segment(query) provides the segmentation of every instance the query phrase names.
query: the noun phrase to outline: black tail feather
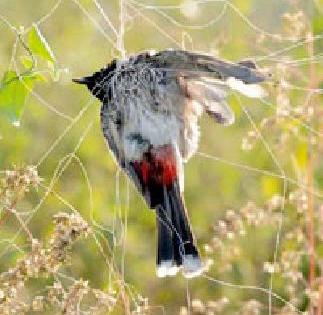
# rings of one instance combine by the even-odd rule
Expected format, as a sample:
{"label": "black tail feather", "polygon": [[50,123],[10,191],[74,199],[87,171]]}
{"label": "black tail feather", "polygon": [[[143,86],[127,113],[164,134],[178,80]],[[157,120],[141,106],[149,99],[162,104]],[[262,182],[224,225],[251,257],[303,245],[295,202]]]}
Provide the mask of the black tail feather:
{"label": "black tail feather", "polygon": [[173,233],[170,220],[171,214],[170,209],[165,209],[162,207],[156,207],[156,215],[157,235],[158,239],[157,240],[158,244],[157,253],[157,265],[160,265],[164,261],[173,261],[174,251],[172,244],[173,237]]}
{"label": "black tail feather", "polygon": [[194,256],[199,256],[198,251],[195,245],[195,241],[191,229],[189,221],[187,212],[177,184],[176,184],[172,186],[172,190],[169,192],[169,196],[172,214],[172,221],[174,229],[173,244],[174,242],[174,250],[179,258],[178,264],[181,265],[183,256],[191,255]]}
{"label": "black tail feather", "polygon": [[[201,269],[200,257],[196,246],[189,222],[182,196],[181,196],[178,183],[176,182],[169,188],[164,187],[163,201],[161,200],[160,206],[156,207],[157,225],[158,240],[157,247],[157,261],[158,275],[161,276],[172,275],[176,273],[175,270],[177,267],[184,266],[184,273],[197,272],[197,269]],[[194,266],[192,266],[191,261],[189,268],[193,270],[185,270],[187,266],[187,259],[194,262]]]}

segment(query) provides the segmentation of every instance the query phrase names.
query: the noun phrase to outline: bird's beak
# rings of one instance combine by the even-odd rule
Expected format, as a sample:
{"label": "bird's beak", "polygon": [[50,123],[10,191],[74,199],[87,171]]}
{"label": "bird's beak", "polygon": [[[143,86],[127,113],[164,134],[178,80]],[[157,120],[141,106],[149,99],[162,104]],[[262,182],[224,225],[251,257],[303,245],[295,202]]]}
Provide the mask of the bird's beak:
{"label": "bird's beak", "polygon": [[73,82],[80,84],[88,85],[90,82],[89,77],[85,77],[77,79],[72,79]]}

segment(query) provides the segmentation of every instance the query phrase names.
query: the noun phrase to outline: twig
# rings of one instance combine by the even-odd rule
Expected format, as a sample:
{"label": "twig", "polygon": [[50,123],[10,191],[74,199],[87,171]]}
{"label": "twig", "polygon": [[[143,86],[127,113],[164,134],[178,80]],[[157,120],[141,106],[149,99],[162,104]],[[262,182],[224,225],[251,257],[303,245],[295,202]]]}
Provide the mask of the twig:
{"label": "twig", "polygon": [[[314,199],[312,194],[308,194],[308,202],[307,225],[307,233],[309,249],[309,277],[308,279],[309,287],[312,291],[315,278],[315,242],[314,219]],[[307,183],[308,189],[313,189],[313,170],[314,158],[312,150],[311,139],[311,135],[309,135],[308,144],[308,155],[307,178]],[[315,64],[311,61],[309,72],[309,90],[314,89],[316,85],[315,70]],[[309,41],[307,47],[309,56],[311,59],[314,55],[314,41]],[[314,314],[314,310],[312,302],[309,307],[310,314]],[[313,37],[311,29],[307,37]],[[310,106],[312,102],[312,98],[310,98],[307,106]],[[319,313],[316,314],[320,315]]]}

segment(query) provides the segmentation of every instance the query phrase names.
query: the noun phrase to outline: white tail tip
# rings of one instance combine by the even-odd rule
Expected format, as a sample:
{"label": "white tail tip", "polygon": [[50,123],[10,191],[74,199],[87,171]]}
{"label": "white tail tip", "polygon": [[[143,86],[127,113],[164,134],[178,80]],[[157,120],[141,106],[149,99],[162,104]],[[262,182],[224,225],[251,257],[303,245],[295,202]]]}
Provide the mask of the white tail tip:
{"label": "white tail tip", "polygon": [[158,277],[162,278],[168,276],[175,276],[177,273],[179,269],[179,267],[175,265],[174,265],[172,261],[161,261],[157,266],[156,272],[157,276]]}
{"label": "white tail tip", "polygon": [[198,257],[191,255],[186,255],[184,256],[183,257],[183,274],[185,278],[193,278],[199,276],[204,272],[206,268],[205,267],[202,263],[199,257]]}

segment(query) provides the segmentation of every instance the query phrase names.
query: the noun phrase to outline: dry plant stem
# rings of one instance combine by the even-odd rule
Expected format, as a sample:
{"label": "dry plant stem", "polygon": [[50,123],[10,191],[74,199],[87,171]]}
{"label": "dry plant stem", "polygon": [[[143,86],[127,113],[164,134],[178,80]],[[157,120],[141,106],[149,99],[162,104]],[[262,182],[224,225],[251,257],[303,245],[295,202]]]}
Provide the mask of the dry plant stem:
{"label": "dry plant stem", "polygon": [[[315,242],[314,219],[314,200],[312,194],[308,194],[308,202],[307,225],[307,232],[309,252],[309,278],[308,280],[310,289],[313,289],[313,286],[315,278]],[[313,170],[314,156],[313,156],[311,140],[309,134],[308,145],[308,158],[307,177],[307,181],[308,189],[313,189]],[[312,61],[310,64],[309,82],[309,86],[308,86],[310,90],[315,89],[316,82],[315,73],[315,65]],[[309,58],[313,58],[314,54],[314,41],[309,41],[307,48],[308,50]],[[314,310],[313,305],[310,305],[310,314],[314,314]],[[312,105],[312,99],[310,96],[308,106]],[[310,30],[308,36],[313,37],[313,34]],[[320,315],[322,314],[316,313]]]}
{"label": "dry plant stem", "polygon": [[[118,269],[113,260],[111,262],[105,257],[103,249],[101,245],[99,245],[99,250],[101,254],[109,268],[111,272],[115,276],[120,290],[118,295],[122,297],[121,298],[122,302],[123,302],[124,314],[129,315],[131,315],[131,307],[128,294],[127,295],[126,288],[124,278],[123,276]],[[93,235],[95,239],[95,235],[93,233]]]}
{"label": "dry plant stem", "polygon": [[317,315],[323,315],[323,279],[321,276],[320,281],[319,292],[319,296],[320,296],[318,304]]}
{"label": "dry plant stem", "polygon": [[[124,45],[125,20],[126,16],[125,15],[126,4],[124,0],[119,0],[120,12],[119,17],[120,21],[120,25],[118,41],[118,48],[122,56],[122,58],[126,58],[126,53]],[[124,284],[124,276],[123,272],[120,273],[118,272],[120,279],[121,282],[122,280],[122,283],[120,283],[120,292],[123,303],[124,311],[126,315],[131,315],[131,310],[129,298],[126,292]]]}
{"label": "dry plant stem", "polygon": [[[0,219],[0,228],[1,226],[4,222],[5,222],[8,217],[10,213],[6,207],[3,207],[3,212],[5,213],[2,213],[2,217]],[[10,208],[14,208],[16,205],[18,201],[18,199],[15,200],[11,203]],[[0,198],[4,196],[5,195],[5,191],[2,193],[0,193]]]}
{"label": "dry plant stem", "polygon": [[126,292],[125,287],[123,282],[120,286],[121,292],[121,297],[123,302],[124,310],[126,315],[131,315],[131,310],[130,305],[129,298]]}

